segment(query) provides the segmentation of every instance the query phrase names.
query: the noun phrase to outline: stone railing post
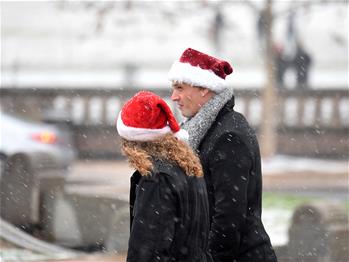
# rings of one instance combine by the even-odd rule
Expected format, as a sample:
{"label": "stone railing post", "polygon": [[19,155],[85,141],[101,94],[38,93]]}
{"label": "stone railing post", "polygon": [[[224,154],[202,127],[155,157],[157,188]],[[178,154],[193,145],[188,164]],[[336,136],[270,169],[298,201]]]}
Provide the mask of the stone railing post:
{"label": "stone railing post", "polygon": [[293,214],[291,225],[289,229],[289,240],[285,254],[287,256],[279,261],[308,262],[346,262],[349,257],[349,247],[348,243],[349,239],[348,216],[345,210],[345,208],[338,204],[323,202],[318,202],[310,204],[304,205],[298,207]]}

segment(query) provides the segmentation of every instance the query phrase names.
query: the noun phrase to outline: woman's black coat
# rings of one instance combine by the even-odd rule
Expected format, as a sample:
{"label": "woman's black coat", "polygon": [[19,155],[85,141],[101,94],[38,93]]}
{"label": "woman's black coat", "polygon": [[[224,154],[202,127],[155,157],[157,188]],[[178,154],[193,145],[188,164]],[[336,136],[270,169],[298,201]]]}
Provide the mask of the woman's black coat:
{"label": "woman's black coat", "polygon": [[209,224],[208,204],[206,186],[203,177],[187,176],[179,166],[162,160],[156,160],[151,175],[145,176],[141,176],[137,170],[131,178],[130,204],[131,222],[131,229],[127,259],[128,262],[154,262],[158,261],[165,262],[169,261],[188,262],[199,262],[212,261],[211,257],[207,252],[207,248]]}
{"label": "woman's black coat", "polygon": [[211,223],[209,242],[209,249],[215,262],[251,261],[277,261],[268,236],[261,221],[261,204],[262,186],[261,161],[258,143],[254,132],[242,115],[233,110],[234,98],[223,107],[215,121],[204,137],[199,147],[199,152],[204,171],[209,200]]}

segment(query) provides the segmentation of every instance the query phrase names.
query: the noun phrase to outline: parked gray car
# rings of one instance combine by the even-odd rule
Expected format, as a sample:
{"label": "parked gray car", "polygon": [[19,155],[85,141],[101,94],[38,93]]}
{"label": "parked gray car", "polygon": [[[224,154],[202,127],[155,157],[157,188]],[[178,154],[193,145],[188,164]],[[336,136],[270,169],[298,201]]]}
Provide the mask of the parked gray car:
{"label": "parked gray car", "polygon": [[40,204],[41,198],[48,194],[56,189],[54,188],[62,185],[72,163],[75,159],[77,154],[72,143],[71,135],[68,129],[60,128],[56,125],[26,120],[17,116],[0,111],[0,190],[0,215],[11,223],[22,225],[39,223],[42,212]]}

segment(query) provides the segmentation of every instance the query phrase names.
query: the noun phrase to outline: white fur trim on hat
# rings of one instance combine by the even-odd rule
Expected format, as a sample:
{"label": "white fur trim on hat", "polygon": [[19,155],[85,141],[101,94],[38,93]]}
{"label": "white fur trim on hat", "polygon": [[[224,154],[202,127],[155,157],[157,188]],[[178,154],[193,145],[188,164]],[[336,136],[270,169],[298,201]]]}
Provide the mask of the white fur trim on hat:
{"label": "white fur trim on hat", "polygon": [[191,85],[203,87],[207,88],[217,93],[221,92],[228,87],[227,81],[223,79],[215,74],[212,70],[208,70],[202,69],[198,66],[193,66],[188,63],[183,63],[179,61],[175,61],[172,66],[168,74],[169,81],[174,81],[182,83],[186,83]]}
{"label": "white fur trim on hat", "polygon": [[149,141],[154,140],[164,135],[172,132],[169,126],[166,126],[160,129],[135,128],[135,127],[126,126],[123,122],[121,118],[121,112],[120,112],[117,119],[117,130],[120,136],[127,140],[134,141]]}

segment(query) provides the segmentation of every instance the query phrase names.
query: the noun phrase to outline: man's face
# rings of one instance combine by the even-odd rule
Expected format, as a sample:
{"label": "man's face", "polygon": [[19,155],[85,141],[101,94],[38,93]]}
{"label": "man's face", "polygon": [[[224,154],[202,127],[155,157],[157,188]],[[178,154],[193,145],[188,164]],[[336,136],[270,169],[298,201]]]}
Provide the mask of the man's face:
{"label": "man's face", "polygon": [[195,116],[200,109],[208,100],[207,92],[210,92],[206,89],[198,87],[194,87],[190,85],[183,83],[173,83],[172,87],[173,91],[172,90],[171,100],[177,103],[178,107],[181,112],[183,116],[189,118]]}

